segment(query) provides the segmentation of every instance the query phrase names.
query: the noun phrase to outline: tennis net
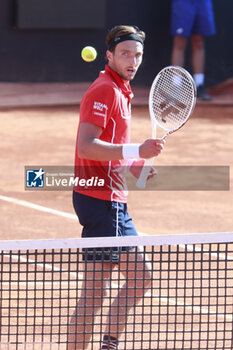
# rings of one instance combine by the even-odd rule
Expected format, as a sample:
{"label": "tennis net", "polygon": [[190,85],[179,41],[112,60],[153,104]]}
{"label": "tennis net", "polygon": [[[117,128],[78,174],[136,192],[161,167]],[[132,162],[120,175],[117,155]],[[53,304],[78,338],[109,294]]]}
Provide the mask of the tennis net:
{"label": "tennis net", "polygon": [[54,240],[8,241],[0,241],[0,350],[7,350],[43,350],[75,350],[79,349],[98,350],[102,349],[179,350],[233,349],[233,233],[220,233],[218,234],[166,235],[157,236]]}

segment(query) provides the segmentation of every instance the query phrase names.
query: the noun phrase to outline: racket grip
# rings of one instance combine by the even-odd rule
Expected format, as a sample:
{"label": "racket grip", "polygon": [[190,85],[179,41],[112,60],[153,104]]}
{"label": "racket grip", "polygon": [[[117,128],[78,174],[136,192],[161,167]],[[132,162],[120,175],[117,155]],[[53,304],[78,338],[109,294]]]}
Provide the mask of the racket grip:
{"label": "racket grip", "polygon": [[141,171],[141,173],[136,183],[136,187],[141,189],[145,189],[147,180],[148,177],[150,172],[150,168],[153,164],[154,158],[149,158],[151,159],[146,159],[143,167]]}

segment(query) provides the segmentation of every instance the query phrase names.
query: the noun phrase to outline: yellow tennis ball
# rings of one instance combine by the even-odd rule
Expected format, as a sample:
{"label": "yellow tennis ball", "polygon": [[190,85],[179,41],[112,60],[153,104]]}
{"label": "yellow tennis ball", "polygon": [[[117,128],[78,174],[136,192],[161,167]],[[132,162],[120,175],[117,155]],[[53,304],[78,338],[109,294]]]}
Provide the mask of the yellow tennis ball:
{"label": "yellow tennis ball", "polygon": [[95,60],[97,56],[97,52],[95,48],[90,46],[87,46],[83,48],[81,52],[81,56],[83,60],[87,62],[91,62]]}

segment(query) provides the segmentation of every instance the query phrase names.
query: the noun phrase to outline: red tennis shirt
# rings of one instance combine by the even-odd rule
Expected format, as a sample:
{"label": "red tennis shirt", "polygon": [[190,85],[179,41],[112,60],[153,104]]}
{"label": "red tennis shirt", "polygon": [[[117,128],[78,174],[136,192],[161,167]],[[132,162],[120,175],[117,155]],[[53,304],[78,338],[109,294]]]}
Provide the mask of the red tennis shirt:
{"label": "red tennis shirt", "polygon": [[[130,143],[131,121],[131,100],[133,96],[129,82],[126,82],[114,71],[110,67],[106,66],[105,71],[101,72],[98,77],[89,88],[83,97],[80,107],[80,118],[79,123],[84,122],[90,123],[98,126],[102,128],[101,140],[114,144],[119,144]],[[127,167],[127,160],[109,161],[102,162],[79,158],[77,147],[78,143],[76,143],[75,166],[75,174],[76,182],[74,188],[75,191],[89,196],[105,200],[125,203],[127,200],[127,188],[125,180],[125,174]]]}

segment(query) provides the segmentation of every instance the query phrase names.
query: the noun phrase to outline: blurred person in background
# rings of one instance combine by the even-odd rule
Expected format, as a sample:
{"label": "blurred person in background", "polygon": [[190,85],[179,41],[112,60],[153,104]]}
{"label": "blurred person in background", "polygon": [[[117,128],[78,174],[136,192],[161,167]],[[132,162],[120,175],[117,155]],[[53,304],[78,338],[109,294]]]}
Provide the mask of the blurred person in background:
{"label": "blurred person in background", "polygon": [[171,17],[171,33],[173,36],[173,45],[171,61],[172,65],[183,66],[185,65],[185,52],[188,40],[190,37],[192,52],[192,67],[193,75],[197,88],[197,97],[202,100],[210,100],[211,98],[205,89],[205,45],[204,40],[205,36],[215,35],[215,25],[212,0],[172,0]]}

